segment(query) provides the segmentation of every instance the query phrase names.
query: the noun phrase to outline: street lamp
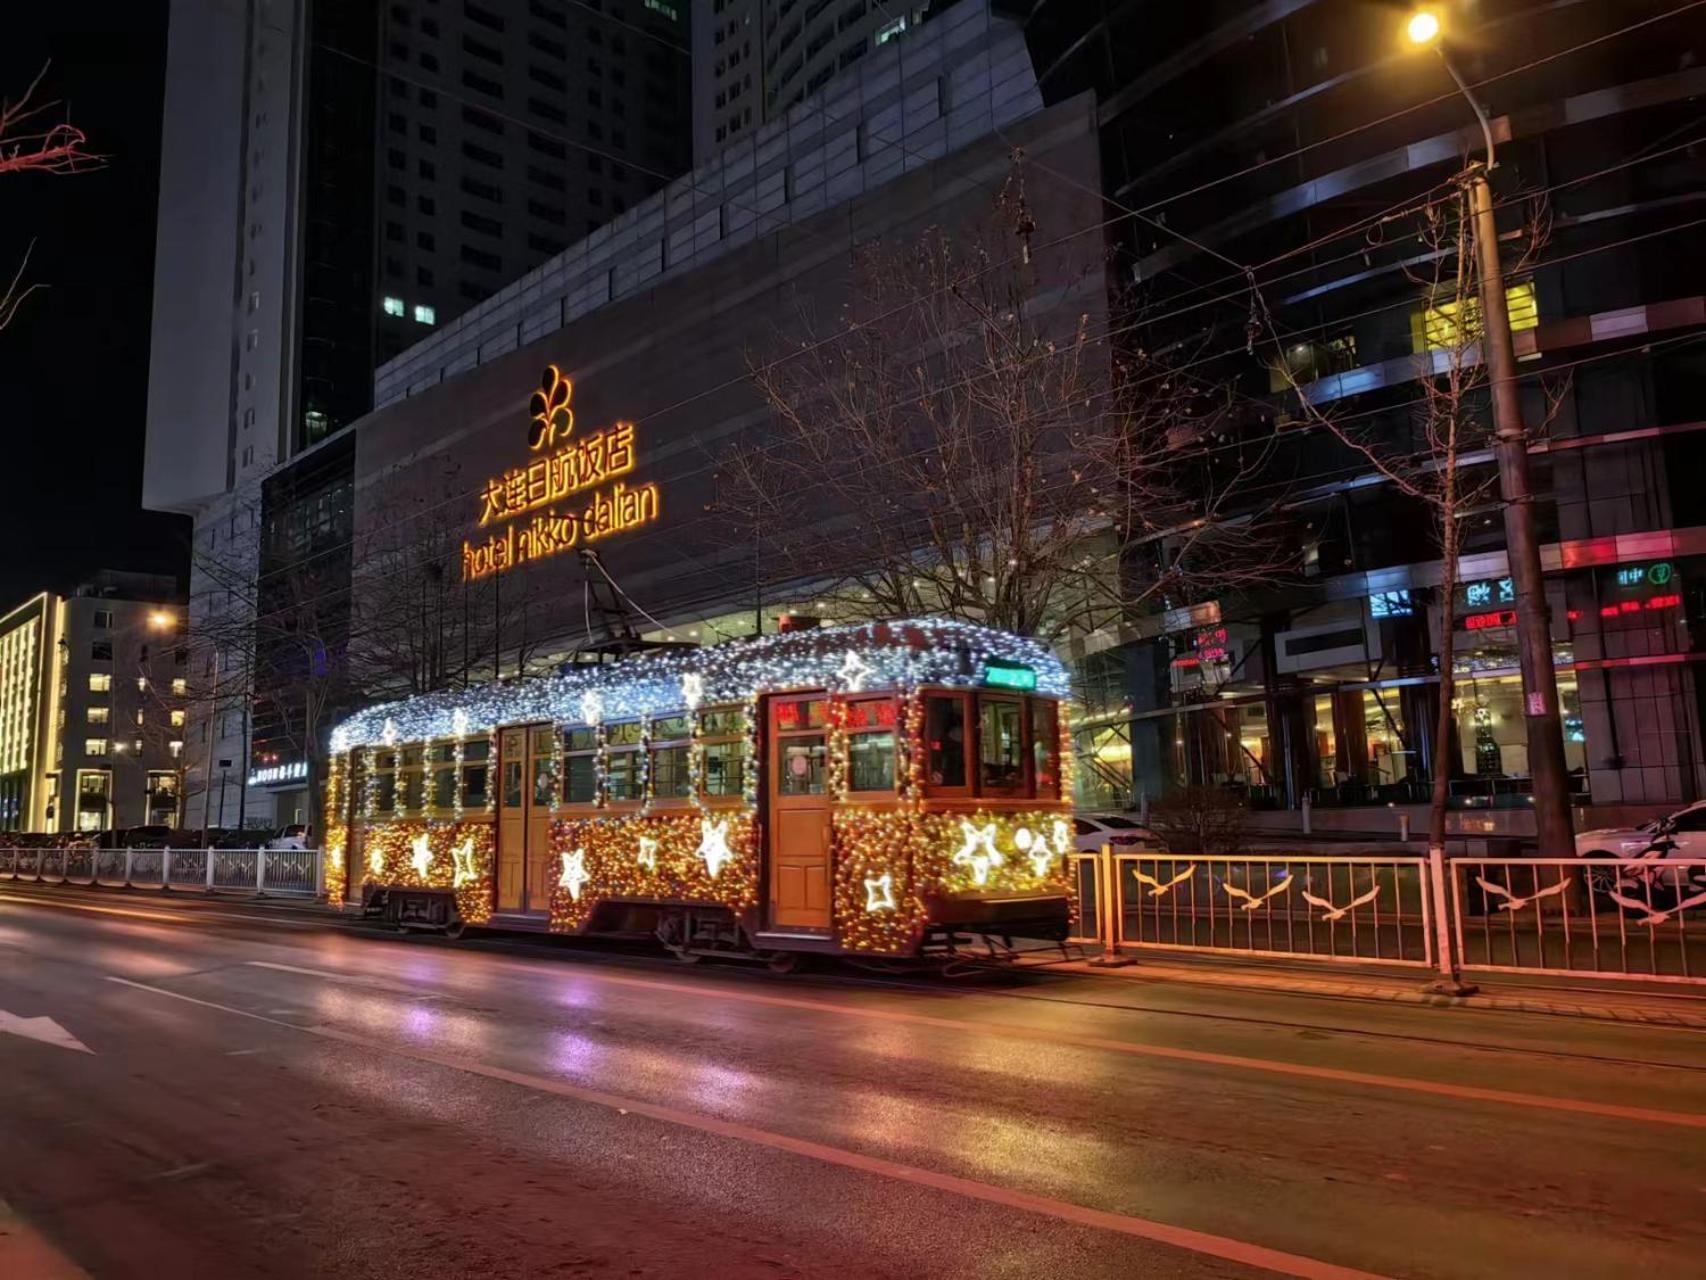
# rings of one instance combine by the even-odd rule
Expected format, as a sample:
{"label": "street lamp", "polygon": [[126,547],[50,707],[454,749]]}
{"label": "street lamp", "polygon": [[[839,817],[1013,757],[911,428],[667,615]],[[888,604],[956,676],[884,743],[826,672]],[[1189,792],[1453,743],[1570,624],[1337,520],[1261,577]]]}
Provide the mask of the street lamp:
{"label": "street lamp", "polygon": [[1516,627],[1537,838],[1541,857],[1569,857],[1573,852],[1573,828],[1549,620],[1533,512],[1534,497],[1530,485],[1527,441],[1516,380],[1514,351],[1488,174],[1497,162],[1489,117],[1447,54],[1440,20],[1434,10],[1416,10],[1405,26],[1411,44],[1434,49],[1477,118],[1485,141],[1485,161],[1470,163],[1458,180],[1468,196],[1479,279],[1482,354],[1488,371],[1495,429],[1494,452],[1499,472],[1509,564],[1516,598]]}
{"label": "street lamp", "polygon": [[168,630],[173,627],[175,620],[171,612],[164,610],[154,610],[149,614],[148,625],[155,630]]}

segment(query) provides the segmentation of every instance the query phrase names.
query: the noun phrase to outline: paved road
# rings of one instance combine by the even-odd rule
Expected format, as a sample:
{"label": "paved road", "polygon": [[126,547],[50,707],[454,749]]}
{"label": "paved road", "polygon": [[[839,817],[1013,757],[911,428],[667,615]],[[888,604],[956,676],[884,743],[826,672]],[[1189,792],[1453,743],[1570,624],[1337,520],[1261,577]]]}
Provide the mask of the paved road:
{"label": "paved road", "polygon": [[[1706,1256],[1706,1043],[1700,1032],[1080,977],[899,984],[680,965],[556,946],[399,939],[328,921],[132,896],[0,888],[0,1041],[0,1201],[0,1243],[26,1241],[98,1276],[873,1277],[1468,1276],[1700,1276]],[[47,1017],[90,1051],[53,1042]]]}

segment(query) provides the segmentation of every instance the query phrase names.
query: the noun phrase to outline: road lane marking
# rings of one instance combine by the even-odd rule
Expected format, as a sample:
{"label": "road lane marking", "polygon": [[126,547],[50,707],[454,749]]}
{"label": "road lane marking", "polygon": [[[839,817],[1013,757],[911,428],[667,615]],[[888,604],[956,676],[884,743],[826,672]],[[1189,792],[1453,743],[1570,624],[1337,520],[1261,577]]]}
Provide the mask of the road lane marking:
{"label": "road lane marking", "polygon": [[438,998],[436,993],[422,993],[418,988],[380,978],[369,977],[269,961],[249,960],[242,963],[247,967],[254,967],[315,977],[420,998]]}
{"label": "road lane marking", "polygon": [[167,923],[180,924],[200,919],[217,919],[287,925],[293,927],[320,927],[330,924],[332,920],[296,920],[280,917],[200,910],[185,903],[181,914],[168,914],[162,911],[108,906],[64,900],[27,894],[23,895],[0,892],[0,901],[29,905],[39,905]]}
{"label": "road lane marking", "polygon": [[94,1054],[85,1044],[50,1017],[43,1015],[27,1019],[0,1009],[0,1034],[10,1034],[71,1050]]}
{"label": "road lane marking", "polygon": [[[1689,1128],[1706,1128],[1706,1114],[1665,1110],[1398,1076],[1065,1033],[1007,1023],[957,1020],[936,1015],[742,991],[723,986],[701,985],[578,970],[575,975],[599,982],[682,993],[703,1001],[708,992],[724,999],[774,1007],[799,1009],[845,1017],[930,1027],[959,1033],[999,1035],[1120,1054],[1364,1086],[1379,1090],[1420,1093],[1443,1097]],[[537,966],[505,964],[538,976]]]}
{"label": "road lane marking", "polygon": [[110,982],[356,1047],[378,1051],[677,1126],[983,1202],[1034,1213],[1076,1225],[1117,1233],[1304,1280],[1385,1280],[1373,1273],[1226,1237],[1125,1214],[1093,1208],[905,1164],[817,1142],[416,1047],[394,1044],[320,1024],[299,1025],[109,974]]}

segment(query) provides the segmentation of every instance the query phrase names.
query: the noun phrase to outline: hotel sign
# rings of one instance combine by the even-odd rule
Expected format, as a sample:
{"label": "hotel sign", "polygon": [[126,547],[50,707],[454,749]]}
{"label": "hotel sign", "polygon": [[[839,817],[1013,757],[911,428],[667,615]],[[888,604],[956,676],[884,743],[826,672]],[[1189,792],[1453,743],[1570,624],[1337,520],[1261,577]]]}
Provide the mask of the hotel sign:
{"label": "hotel sign", "polygon": [[660,499],[656,483],[634,485],[624,479],[635,467],[635,424],[622,421],[575,438],[571,382],[554,363],[545,369],[540,388],[530,396],[528,445],[535,458],[488,480],[480,496],[479,527],[492,530],[482,541],[463,540],[463,581],[476,580],[650,523],[660,515]]}

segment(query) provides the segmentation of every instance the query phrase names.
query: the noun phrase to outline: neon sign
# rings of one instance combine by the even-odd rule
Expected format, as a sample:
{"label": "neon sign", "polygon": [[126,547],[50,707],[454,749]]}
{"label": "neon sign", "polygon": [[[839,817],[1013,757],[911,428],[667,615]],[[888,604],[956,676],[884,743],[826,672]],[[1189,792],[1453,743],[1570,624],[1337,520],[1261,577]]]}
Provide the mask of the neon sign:
{"label": "neon sign", "polygon": [[[650,523],[660,515],[660,496],[656,484],[631,485],[619,479],[635,468],[634,423],[623,421],[573,440],[575,417],[572,407],[573,384],[554,363],[545,369],[540,387],[529,399],[528,448],[539,456],[488,480],[481,494],[480,527],[502,526],[480,544],[463,540],[463,581],[473,581]],[[572,498],[577,501],[566,510],[556,505]]]}
{"label": "neon sign", "polygon": [[1517,618],[1516,610],[1499,610],[1485,613],[1468,615],[1464,619],[1465,628],[1470,631],[1515,626]]}

